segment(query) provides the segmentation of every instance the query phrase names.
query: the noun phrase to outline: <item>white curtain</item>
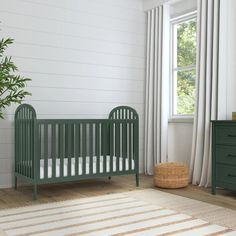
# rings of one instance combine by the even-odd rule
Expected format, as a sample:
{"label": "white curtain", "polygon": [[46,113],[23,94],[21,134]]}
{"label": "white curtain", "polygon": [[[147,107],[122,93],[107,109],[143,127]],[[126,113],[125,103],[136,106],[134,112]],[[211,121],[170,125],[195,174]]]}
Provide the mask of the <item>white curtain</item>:
{"label": "white curtain", "polygon": [[210,186],[211,182],[211,126],[210,121],[218,118],[218,103],[219,75],[218,71],[219,63],[219,30],[220,0],[198,0],[198,45],[197,68],[197,98],[195,116],[194,122],[193,139],[192,151],[190,167],[190,177],[193,184],[204,186]]}
{"label": "white curtain", "polygon": [[145,111],[145,143],[144,147],[145,169],[146,174],[153,174],[153,169],[154,165],[167,160],[167,128],[168,130],[169,97],[169,45],[169,6],[163,5],[149,11],[148,11],[147,48],[146,82]]}

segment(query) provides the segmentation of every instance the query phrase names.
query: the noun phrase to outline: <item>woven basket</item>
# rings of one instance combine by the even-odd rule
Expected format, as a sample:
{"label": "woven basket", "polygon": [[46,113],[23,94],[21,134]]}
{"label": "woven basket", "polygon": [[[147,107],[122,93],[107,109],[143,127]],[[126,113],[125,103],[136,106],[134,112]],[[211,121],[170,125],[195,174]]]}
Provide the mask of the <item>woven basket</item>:
{"label": "woven basket", "polygon": [[156,165],[154,168],[154,182],[155,186],[162,188],[172,188],[170,189],[181,188],[186,187],[188,184],[188,169],[187,165],[176,163],[163,163]]}

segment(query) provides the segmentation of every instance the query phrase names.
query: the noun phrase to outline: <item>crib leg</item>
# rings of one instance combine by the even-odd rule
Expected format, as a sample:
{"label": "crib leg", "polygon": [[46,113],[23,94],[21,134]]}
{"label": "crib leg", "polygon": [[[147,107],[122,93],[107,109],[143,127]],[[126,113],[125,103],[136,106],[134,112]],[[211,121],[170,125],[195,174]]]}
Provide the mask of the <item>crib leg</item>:
{"label": "crib leg", "polygon": [[108,179],[111,180],[111,176],[109,176]]}
{"label": "crib leg", "polygon": [[37,184],[34,184],[33,187],[33,199],[36,200],[37,200]]}
{"label": "crib leg", "polygon": [[15,176],[15,180],[14,187],[16,191],[17,189],[17,176]]}
{"label": "crib leg", "polygon": [[139,175],[140,174],[136,173],[136,187],[139,187]]}

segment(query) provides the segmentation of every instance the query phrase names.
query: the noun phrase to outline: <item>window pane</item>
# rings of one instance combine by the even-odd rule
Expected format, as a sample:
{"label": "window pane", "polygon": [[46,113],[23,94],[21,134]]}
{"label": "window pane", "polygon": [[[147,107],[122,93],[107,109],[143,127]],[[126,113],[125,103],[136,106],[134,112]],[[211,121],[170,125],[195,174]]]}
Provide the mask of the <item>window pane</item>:
{"label": "window pane", "polygon": [[194,113],[195,99],[195,81],[196,71],[194,68],[193,70],[183,71],[179,71],[175,73],[174,94],[174,114],[177,115],[191,115]]}
{"label": "window pane", "polygon": [[175,31],[177,31],[176,35],[177,39],[177,66],[180,67],[192,65],[196,65],[196,19],[191,19],[193,20],[186,21],[175,25]]}

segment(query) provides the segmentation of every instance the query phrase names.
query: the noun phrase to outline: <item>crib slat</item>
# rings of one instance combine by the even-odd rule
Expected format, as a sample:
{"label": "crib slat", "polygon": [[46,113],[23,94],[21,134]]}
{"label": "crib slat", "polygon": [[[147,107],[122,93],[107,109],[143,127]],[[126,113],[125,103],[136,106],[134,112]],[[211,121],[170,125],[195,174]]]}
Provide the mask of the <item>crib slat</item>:
{"label": "crib slat", "polygon": [[[18,171],[19,159],[19,120],[15,120],[15,169],[14,167],[15,171],[16,172],[20,172]],[[18,116],[19,118],[19,113]]]}
{"label": "crib slat", "polygon": [[114,123],[111,122],[110,125],[110,172],[113,172],[113,167],[114,151]]}
{"label": "crib slat", "polygon": [[90,155],[89,160],[89,174],[93,174],[93,123],[89,124],[89,157]]}
{"label": "crib slat", "polygon": [[[22,124],[22,120],[19,121],[20,131],[19,135],[20,145],[20,150],[19,165],[19,172],[22,173],[22,161],[23,147],[23,141],[22,136],[23,138],[22,134],[23,136]],[[19,115],[22,116],[22,114]],[[20,118],[21,120],[21,117]]]}
{"label": "crib slat", "polygon": [[38,147],[39,155],[39,164],[42,157],[41,155],[42,153],[42,136],[41,138],[42,134],[42,129],[41,131],[42,127],[42,124],[39,124],[38,128],[39,138],[39,149]]}
{"label": "crib slat", "polygon": [[134,131],[135,127],[133,122],[132,124],[132,128],[131,137],[131,149],[132,161],[134,161],[134,134],[135,136]]}
{"label": "crib slat", "polygon": [[29,110],[28,113],[27,128],[27,140],[28,138],[27,143],[27,176],[29,177],[31,176],[30,171],[31,173],[31,162],[30,164],[31,160],[30,162],[31,158],[31,146],[30,131],[31,131],[30,128],[30,120],[29,115],[30,117]]}
{"label": "crib slat", "polygon": [[24,138],[23,140],[24,135],[24,131],[23,116],[23,112],[22,110],[21,117],[22,120],[19,122],[21,122],[20,126],[21,124],[21,139],[20,137],[21,143],[21,150],[20,165],[20,173],[24,174],[23,166],[23,162],[24,148]]}
{"label": "crib slat", "polygon": [[132,124],[130,121],[129,126],[129,140],[128,138],[129,142],[129,170],[133,169],[131,168],[132,166],[132,155],[131,157],[132,147],[131,148],[132,143],[131,141],[132,135]]}
{"label": "crib slat", "polygon": [[124,110],[120,109],[120,115],[119,119],[123,119],[123,111]]}
{"label": "crib slat", "polygon": [[25,140],[25,167],[26,173],[25,171],[26,176],[29,176],[29,161],[28,163],[29,159],[29,154],[28,150],[29,146],[29,142],[28,127],[28,111],[29,110],[25,109],[25,137],[26,135]]}
{"label": "crib slat", "polygon": [[[21,125],[21,139],[20,137],[21,143],[21,150],[20,165],[20,173],[24,174],[23,173],[23,150],[24,152],[23,144],[24,146],[23,139],[24,132],[23,129],[23,122],[21,119],[20,123],[21,121],[20,127]],[[23,120],[23,112],[21,115],[21,116]]]}
{"label": "crib slat", "polygon": [[83,123],[82,126],[82,138],[83,136],[82,141],[82,175],[86,175],[86,144],[87,146],[86,137],[87,139],[86,130],[86,123]]}
{"label": "crib slat", "polygon": [[19,113],[18,125],[19,129],[18,139],[19,141],[19,149],[18,164],[19,162],[18,166],[18,170],[20,174],[21,172],[21,164],[22,148],[22,134],[21,119],[21,113]]}
{"label": "crib slat", "polygon": [[52,123],[51,128],[52,132],[51,143],[51,150],[52,166],[52,178],[55,178],[56,176],[56,124],[54,123]]}
{"label": "crib slat", "polygon": [[25,119],[26,115],[25,117],[26,111],[24,107],[24,111],[23,115],[24,119],[23,124],[23,158],[22,156],[23,160],[23,172],[26,177],[26,169],[27,171],[26,165],[26,161],[25,157],[26,151],[26,140],[27,142],[26,137],[27,136],[26,129],[26,123]]}
{"label": "crib slat", "polygon": [[116,122],[115,125],[116,128],[115,133],[115,143],[116,159],[116,170],[119,171],[120,169],[120,164],[119,160],[120,156],[120,123]]}
{"label": "crib slat", "polygon": [[75,137],[75,123],[72,123],[71,126],[71,146],[70,144],[71,148],[71,154],[70,152],[71,157],[74,157],[75,155],[75,149],[74,145]]}
{"label": "crib slat", "polygon": [[[65,148],[64,162],[68,161],[67,162],[67,176],[68,174],[68,168],[69,152],[69,142],[68,138],[69,136],[68,131],[69,127],[68,123],[65,123],[65,138],[64,136],[65,142],[64,140],[65,144],[64,150]],[[63,170],[65,171],[64,167],[63,165]]]}
{"label": "crib slat", "polygon": [[32,130],[33,128],[32,123],[33,125],[32,116],[32,111],[30,111],[29,114],[29,138],[30,142],[29,147],[29,177],[32,178],[32,164],[33,156],[32,152],[33,148],[33,137]]}
{"label": "crib slat", "polygon": [[139,144],[139,131],[138,122],[135,122],[134,125],[134,136],[133,140],[134,144],[133,143],[134,147],[135,163],[135,168],[138,172],[139,166],[139,148],[138,150]]}
{"label": "crib slat", "polygon": [[48,124],[44,124],[44,178],[46,178],[47,180],[48,176]]}
{"label": "crib slat", "polygon": [[24,161],[25,171],[25,175],[27,176],[29,175],[28,170],[29,169],[28,166],[28,145],[29,147],[28,143],[29,139],[28,141],[28,112],[26,108],[25,110],[25,119],[24,123],[25,129],[25,154]]}
{"label": "crib slat", "polygon": [[27,125],[27,111],[28,110],[24,109],[24,147],[25,145],[24,154],[24,171],[26,176],[28,176],[28,152],[27,147],[28,149],[27,141],[28,143],[28,137],[27,130],[28,132]]}
{"label": "crib slat", "polygon": [[25,162],[25,172],[26,176],[29,176],[29,167],[28,169],[29,161],[28,163],[29,157],[28,149],[29,147],[29,142],[28,127],[28,112],[26,108],[25,113],[25,136],[26,134],[25,141],[25,158],[24,156]]}
{"label": "crib slat", "polygon": [[30,157],[29,164],[29,174],[30,176],[28,177],[32,178],[32,163],[33,157],[32,152],[33,148],[33,144],[32,139],[33,141],[32,128],[33,130],[32,122],[33,124],[31,117],[32,119],[32,113],[30,110],[30,114],[29,127],[29,141],[30,139],[29,152]]}
{"label": "crib slat", "polygon": [[[22,122],[23,121],[19,120],[19,153],[18,164],[19,162],[18,168],[20,174],[22,170],[21,169],[22,154]],[[21,115],[20,113],[20,118],[18,119],[21,119]]]}
{"label": "crib slat", "polygon": [[19,141],[20,145],[20,150],[19,165],[19,172],[22,173],[22,166],[21,168],[22,164],[22,160],[23,146],[23,141],[22,136],[23,138],[22,122],[22,112],[20,113],[19,122],[20,132],[19,137],[20,143]]}
{"label": "crib slat", "polygon": [[24,160],[23,158],[24,154],[24,146],[25,148],[24,139],[24,120],[23,122],[24,116],[24,110],[23,108],[22,115],[22,150],[21,165],[21,171],[24,176],[24,162],[23,164]]}
{"label": "crib slat", "polygon": [[28,149],[28,176],[29,178],[33,178],[33,154],[34,156],[33,149],[34,139],[33,130],[34,126],[33,128],[33,120],[31,119],[32,115],[31,117],[31,112],[29,112],[28,129],[29,129],[28,136],[29,141],[28,146],[29,146]]}
{"label": "crib slat", "polygon": [[73,122],[71,125],[71,155],[70,153],[71,157],[72,159],[73,157],[73,165],[71,161],[71,164],[70,168],[71,170],[71,176],[72,174],[72,168],[73,166],[74,176],[75,174],[75,124],[77,123]]}
{"label": "crib slat", "polygon": [[71,176],[71,166],[72,150],[72,141],[73,143],[72,136],[72,126],[70,123],[68,126],[68,156],[65,156],[68,158],[67,169],[68,176]]}
{"label": "crib slat", "polygon": [[95,150],[96,148],[96,173],[100,173],[100,130],[99,126],[100,128],[100,123],[96,123],[95,134],[96,146]]}
{"label": "crib slat", "polygon": [[59,148],[60,164],[60,175],[58,176],[63,177],[64,175],[64,162],[63,158],[64,160],[63,154],[64,156],[64,139],[63,124],[59,124],[59,144],[60,142]]}
{"label": "crib slat", "polygon": [[15,149],[15,161],[14,172],[16,173],[18,170],[18,160],[19,156],[18,141],[19,143],[18,138],[18,132],[19,134],[18,127],[18,120],[15,119],[15,130],[14,137],[15,141],[14,145]]}
{"label": "crib slat", "polygon": [[102,122],[102,132],[103,148],[103,173],[105,174],[107,171],[107,160],[106,156],[107,152],[107,129],[105,121],[103,124]]}
{"label": "crib slat", "polygon": [[27,110],[27,176],[30,177],[30,153],[31,142],[30,135],[30,112],[31,111]]}
{"label": "crib slat", "polygon": [[126,170],[125,165],[126,165],[127,151],[127,125],[126,123],[122,123],[122,163],[123,161],[122,166],[123,164],[122,169],[124,171]]}
{"label": "crib slat", "polygon": [[75,175],[78,175],[78,164],[80,145],[80,124],[76,123],[75,128]]}

